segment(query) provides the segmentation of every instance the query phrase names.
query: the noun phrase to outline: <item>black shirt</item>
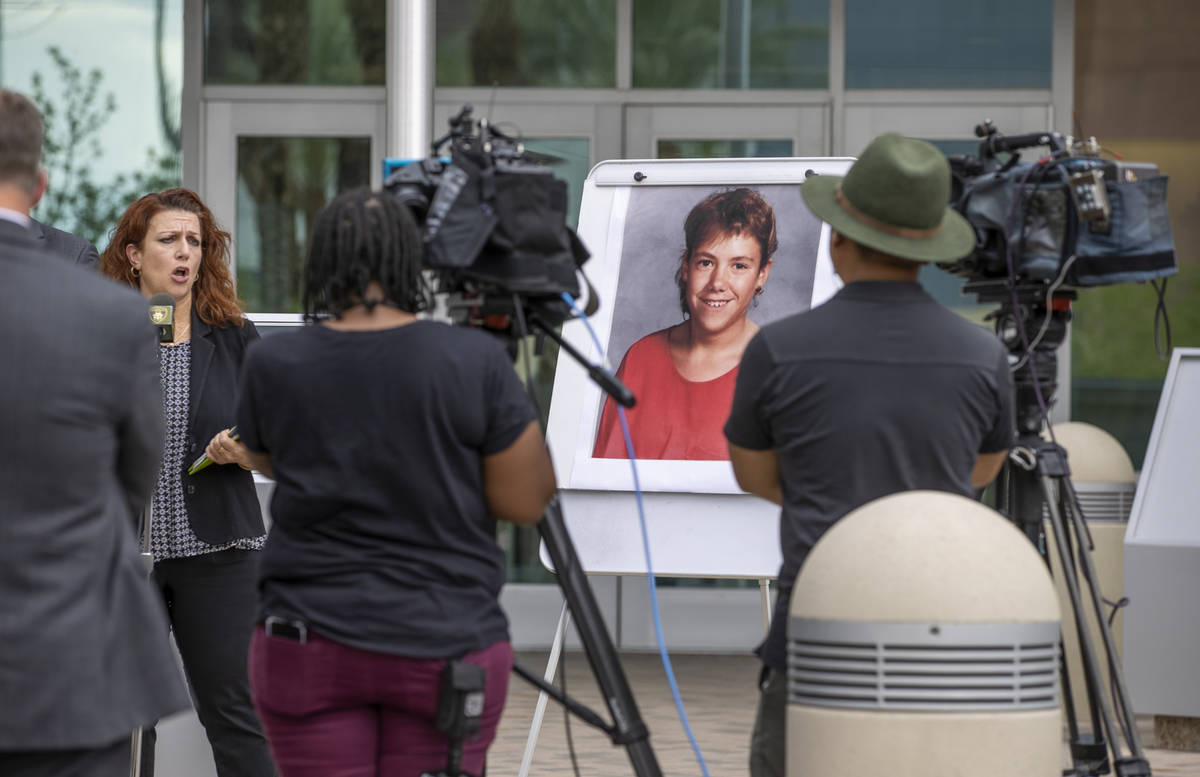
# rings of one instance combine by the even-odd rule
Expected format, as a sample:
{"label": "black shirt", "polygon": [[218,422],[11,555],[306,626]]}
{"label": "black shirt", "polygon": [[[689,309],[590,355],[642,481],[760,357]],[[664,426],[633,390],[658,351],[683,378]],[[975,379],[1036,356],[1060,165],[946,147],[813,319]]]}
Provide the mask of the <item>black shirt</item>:
{"label": "black shirt", "polygon": [[486,333],[420,320],[401,327],[376,331],[337,331],[321,325],[276,335],[251,349],[246,361],[238,424],[242,439],[252,450],[270,453],[277,483],[271,505],[273,523],[260,567],[260,614],[303,620],[320,635],[354,647],[412,657],[453,657],[507,639],[507,621],[497,601],[506,568],[483,497],[482,458],[507,449],[534,418],[532,407],[500,343]]}
{"label": "black shirt", "polygon": [[778,577],[779,594],[769,636],[760,653],[769,666],[785,668],[786,624],[793,581],[809,550],[835,521],[865,503],[896,492],[925,489],[972,495],[970,478],[978,453],[1006,450],[1014,439],[1013,392],[1006,351],[997,338],[937,303],[916,283],[858,282],[847,285],[824,305],[766,326],[748,345],[741,363],[731,414],[724,430],[728,440],[746,449],[778,451],[783,501],[780,528],[783,563]]}

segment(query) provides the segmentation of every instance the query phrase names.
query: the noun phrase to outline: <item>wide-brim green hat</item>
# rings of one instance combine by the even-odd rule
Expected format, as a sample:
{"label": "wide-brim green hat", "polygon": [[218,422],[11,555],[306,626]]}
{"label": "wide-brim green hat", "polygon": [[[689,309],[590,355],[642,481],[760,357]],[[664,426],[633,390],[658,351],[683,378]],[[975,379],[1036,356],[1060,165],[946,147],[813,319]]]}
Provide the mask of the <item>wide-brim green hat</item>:
{"label": "wide-brim green hat", "polygon": [[873,140],[844,176],[811,176],[800,186],[803,199],[812,212],[839,233],[863,245],[894,256],[922,262],[950,262],[969,254],[976,245],[975,232],[965,218],[948,206],[951,187],[951,175],[948,161],[937,148],[926,142],[889,133]]}

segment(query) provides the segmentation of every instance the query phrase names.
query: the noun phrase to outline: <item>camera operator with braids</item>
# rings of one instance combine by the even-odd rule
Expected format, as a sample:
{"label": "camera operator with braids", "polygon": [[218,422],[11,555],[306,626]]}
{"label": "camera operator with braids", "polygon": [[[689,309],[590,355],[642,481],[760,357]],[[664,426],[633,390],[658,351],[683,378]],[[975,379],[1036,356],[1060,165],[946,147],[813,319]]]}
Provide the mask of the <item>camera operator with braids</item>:
{"label": "camera operator with braids", "polygon": [[421,274],[423,248],[419,228],[406,206],[388,194],[363,189],[337,196],[317,217],[304,274],[304,309],[308,327],[272,336],[253,347],[246,360],[237,424],[257,468],[277,480],[271,511],[274,522],[261,563],[259,620],[250,653],[250,674],[256,705],[282,777],[437,773],[447,765],[448,737],[435,726],[443,671],[452,659],[475,664],[487,671],[479,737],[466,742],[461,769],[479,776],[503,707],[512,660],[507,621],[498,601],[506,560],[494,537],[495,519],[534,524],[555,492],[554,474],[535,414],[500,340],[481,331],[417,318],[428,302]]}
{"label": "camera operator with braids", "polygon": [[726,432],[736,478],[744,489],[782,506],[780,528],[783,563],[778,577],[779,593],[769,635],[758,651],[764,665],[759,706],[751,743],[750,772],[753,777],[777,777],[785,774],[786,630],[792,586],[808,551],[838,519],[865,503],[895,492],[924,489],[970,495],[996,477],[1014,437],[1013,392],[1006,351],[996,337],[935,302],[916,281],[922,263],[954,260],[973,251],[975,236],[967,221],[947,206],[951,182],[949,164],[935,146],[889,133],[873,141],[844,177],[810,177],[801,188],[804,201],[817,216],[831,225],[830,250],[834,267],[845,286],[826,304],[764,327],[745,349]]}

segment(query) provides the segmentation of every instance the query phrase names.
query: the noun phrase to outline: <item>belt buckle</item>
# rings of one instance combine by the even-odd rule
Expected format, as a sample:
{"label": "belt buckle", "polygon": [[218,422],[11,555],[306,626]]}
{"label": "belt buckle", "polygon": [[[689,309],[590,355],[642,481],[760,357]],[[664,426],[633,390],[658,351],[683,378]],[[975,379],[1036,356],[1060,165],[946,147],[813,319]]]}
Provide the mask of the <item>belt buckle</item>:
{"label": "belt buckle", "polygon": [[286,639],[304,644],[307,642],[308,632],[306,625],[302,622],[297,620],[287,620],[278,616],[268,616],[264,621],[264,630],[267,635]]}

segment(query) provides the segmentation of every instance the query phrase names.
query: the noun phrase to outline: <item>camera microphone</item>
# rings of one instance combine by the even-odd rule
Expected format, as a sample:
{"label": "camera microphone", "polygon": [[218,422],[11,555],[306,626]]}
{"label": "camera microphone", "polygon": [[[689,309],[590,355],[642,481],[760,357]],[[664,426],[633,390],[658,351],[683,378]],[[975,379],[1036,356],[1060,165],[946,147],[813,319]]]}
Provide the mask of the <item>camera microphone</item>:
{"label": "camera microphone", "polygon": [[151,323],[156,327],[160,344],[174,342],[174,323],[175,301],[169,294],[159,293],[152,296],[149,301],[149,315]]}

